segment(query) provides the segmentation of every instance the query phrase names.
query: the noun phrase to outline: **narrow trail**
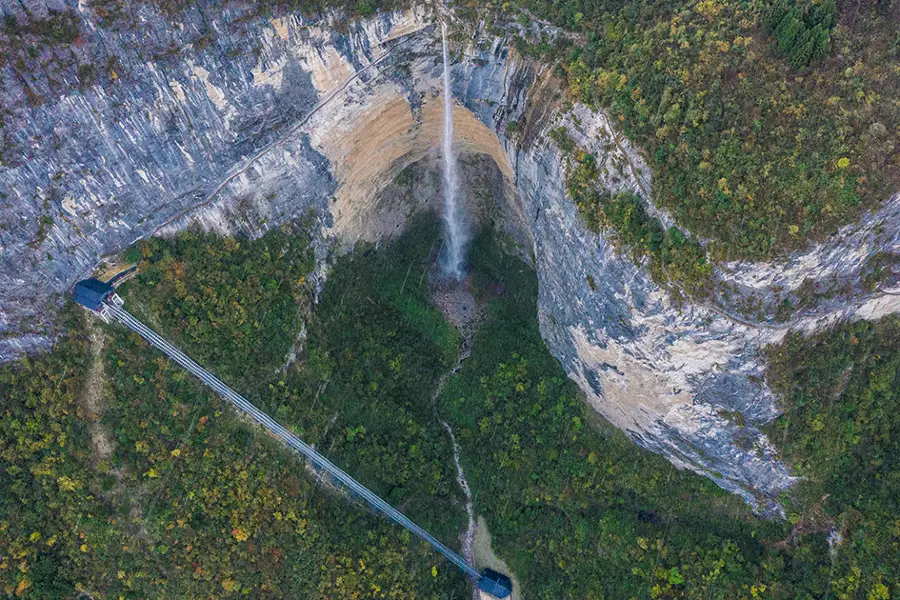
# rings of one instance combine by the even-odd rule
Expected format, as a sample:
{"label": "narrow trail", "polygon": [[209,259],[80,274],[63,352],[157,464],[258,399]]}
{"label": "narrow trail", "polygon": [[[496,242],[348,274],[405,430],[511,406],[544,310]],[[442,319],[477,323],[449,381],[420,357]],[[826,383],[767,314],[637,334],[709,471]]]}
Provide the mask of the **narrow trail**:
{"label": "narrow trail", "polygon": [[[94,319],[87,319],[85,325],[89,338],[90,363],[84,385],[81,402],[91,442],[93,459],[98,472],[109,474],[115,479],[114,486],[101,494],[104,498],[117,504],[128,507],[129,517],[136,523],[143,519],[143,513],[140,503],[135,501],[146,496],[146,491],[143,487],[128,489],[125,478],[126,473],[123,467],[113,465],[112,460],[116,446],[112,432],[101,422],[106,406],[107,399],[104,395],[105,384],[104,355],[108,340],[104,331]],[[148,533],[141,526],[140,535],[145,537]]]}
{"label": "narrow trail", "polygon": [[[458,286],[454,289],[439,291],[432,289],[432,300],[460,331],[462,337],[454,366],[440,377],[433,398],[433,405],[436,418],[446,431],[452,445],[454,461],[457,472],[457,482],[464,494],[467,517],[467,527],[460,537],[463,557],[472,564],[491,568],[509,575],[513,581],[513,592],[509,600],[522,600],[520,584],[510,567],[491,549],[491,539],[485,518],[476,515],[472,490],[461,462],[461,450],[451,425],[440,416],[438,400],[447,382],[460,371],[465,361],[471,356],[475,333],[484,318],[484,305],[475,302],[467,292]],[[460,311],[460,303],[465,304],[466,295],[474,303],[474,309],[470,311],[464,310]],[[477,587],[472,586],[472,600],[483,600],[488,597],[480,593]]]}
{"label": "narrow trail", "polygon": [[465,473],[460,461],[460,450],[451,426],[445,420],[439,420],[447,432],[453,447],[454,460],[457,471],[457,481],[463,491],[466,498],[467,526],[466,530],[462,538],[463,554],[467,561],[473,564],[475,559],[474,550],[474,539],[476,524],[476,520],[471,489],[466,478]]}
{"label": "narrow trail", "polygon": [[[104,371],[103,354],[106,344],[106,340],[103,332],[92,320],[88,320],[86,326],[89,335],[91,360],[84,386],[82,401],[95,457],[100,460],[104,461],[109,459],[113,452],[113,443],[109,434],[100,421],[104,411],[103,390]],[[112,472],[121,480],[121,473],[116,468]]]}
{"label": "narrow trail", "polygon": [[[474,540],[476,524],[472,492],[461,463],[460,454],[460,448],[456,439],[451,425],[440,416],[437,404],[438,399],[446,384],[460,369],[463,363],[471,354],[471,347],[470,340],[464,337],[454,365],[450,370],[441,376],[432,399],[436,417],[447,433],[452,445],[454,462],[457,472],[457,482],[464,493],[467,518],[467,527],[461,538],[463,556],[470,564],[474,564]],[[477,598],[477,589],[476,589],[473,597]]]}
{"label": "narrow trail", "polygon": [[156,236],[163,229],[203,207],[211,204],[228,185],[238,177],[242,175],[271,150],[281,146],[308,123],[312,117],[348,88],[350,84],[391,57],[395,51],[411,42],[425,26],[394,37],[390,37],[380,42],[377,48],[386,47],[384,53],[374,59],[369,63],[351,74],[340,83],[329,91],[311,108],[309,112],[291,126],[281,135],[259,149],[250,156],[245,158],[201,201],[185,208],[172,217],[155,227],[146,237]]}
{"label": "narrow trail", "polygon": [[[471,355],[474,335],[483,316],[481,307],[476,307],[474,313],[463,323],[455,322],[462,336],[456,359],[452,368],[441,376],[439,380],[432,398],[433,405],[436,418],[446,431],[452,444],[454,461],[457,473],[457,482],[464,494],[467,517],[467,526],[460,538],[464,558],[471,564],[475,565],[475,537],[477,526],[477,518],[475,512],[472,492],[461,463],[461,451],[451,425],[440,416],[438,400],[447,382],[460,371],[463,364]],[[442,312],[449,318],[447,314],[454,307],[446,305],[456,294],[452,294],[448,297],[434,299]],[[477,587],[473,586],[473,600],[479,600],[480,596]]]}

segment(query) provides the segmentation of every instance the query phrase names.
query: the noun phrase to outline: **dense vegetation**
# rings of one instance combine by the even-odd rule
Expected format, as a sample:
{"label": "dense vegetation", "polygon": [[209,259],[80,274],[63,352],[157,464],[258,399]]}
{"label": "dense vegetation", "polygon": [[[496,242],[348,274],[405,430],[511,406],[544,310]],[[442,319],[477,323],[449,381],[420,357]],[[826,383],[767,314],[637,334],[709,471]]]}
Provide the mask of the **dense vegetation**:
{"label": "dense vegetation", "polygon": [[567,189],[570,197],[575,201],[588,227],[595,231],[603,230],[630,253],[635,260],[648,259],[648,268],[655,281],[668,287],[674,294],[679,295],[684,292],[695,297],[707,293],[712,285],[712,267],[707,258],[705,250],[696,239],[689,238],[676,226],[665,228],[658,218],[648,213],[644,199],[634,193],[624,192],[614,195],[598,193],[596,182],[599,175],[596,157],[576,147],[563,128],[550,131],[567,160]]}
{"label": "dense vegetation", "polygon": [[[102,355],[109,391],[99,433],[85,422],[84,385],[90,362],[85,338],[72,333],[51,356],[2,370],[3,418],[0,518],[0,587],[6,594],[39,599],[73,597],[77,589],[89,590],[95,598],[198,598],[235,596],[332,598],[379,597],[451,599],[464,596],[464,579],[422,544],[305,472],[301,462],[264,434],[235,416],[227,405],[131,333],[107,327],[107,348]],[[310,289],[300,275],[312,269],[304,238],[281,230],[252,243],[189,233],[172,242],[153,240],[142,245],[141,273],[124,291],[129,308],[221,373],[223,377],[396,505],[450,543],[463,521],[448,442],[434,419],[429,392],[455,352],[455,334],[423,300],[421,286],[408,285],[399,293],[407,262],[393,270],[379,254],[340,262],[315,314],[304,316],[307,339],[295,338],[301,327],[298,309],[310,305]],[[299,360],[286,365],[292,346]],[[71,330],[84,330],[85,322],[78,318]],[[384,280],[369,277],[372,270],[385,274]],[[402,260],[404,245],[391,258]]]}
{"label": "dense vegetation", "polygon": [[895,26],[900,15],[900,4],[887,2],[777,1],[698,0],[665,3],[655,0],[517,0],[513,3],[582,35],[578,42],[520,44],[521,50],[548,53],[559,61],[572,98],[610,111],[628,137],[644,147],[654,172],[654,201],[673,213],[680,224],[710,240],[714,258],[766,258],[823,237],[855,216],[861,206],[883,200],[900,187],[900,161],[895,147],[900,119],[900,51]]}
{"label": "dense vegetation", "polygon": [[140,296],[135,295],[134,302],[146,316],[183,344],[185,351],[205,364],[215,364],[218,375],[228,382],[246,375],[250,381],[272,371],[272,366],[284,360],[300,327],[300,318],[296,298],[302,294],[307,276],[313,269],[312,255],[305,234],[275,231],[261,239],[253,241],[224,238],[218,243],[206,236],[188,233],[171,242],[155,238],[141,244],[139,256],[144,259],[140,276]]}
{"label": "dense vegetation", "polygon": [[[790,505],[797,513],[788,524],[755,519],[746,506],[705,479],[677,470],[595,416],[541,341],[536,321],[536,283],[532,269],[499,251],[493,231],[483,232],[475,242],[472,290],[486,309],[469,358],[434,401],[437,381],[454,363],[459,336],[427,302],[427,274],[439,236],[435,223],[421,223],[389,248],[361,250],[338,261],[314,310],[306,274],[313,268],[305,237],[284,229],[252,242],[195,234],[140,245],[140,275],[123,289],[129,308],[208,364],[254,401],[453,547],[464,520],[449,444],[434,411],[453,424],[480,515],[486,516],[496,549],[520,580],[528,598],[889,598],[898,591],[897,419],[900,323],[857,324],[815,339],[791,338],[773,353],[772,383],[788,395],[785,416],[773,425],[773,437],[808,479]],[[89,420],[84,399],[93,357],[81,312],[71,312],[71,333],[52,354],[0,370],[3,418],[0,422],[0,585],[7,595],[30,598],[70,597],[86,589],[96,598],[224,597],[399,598],[463,598],[464,579],[425,546],[318,479],[296,458],[135,336],[117,327],[105,328],[106,346],[99,356],[107,385],[102,420]],[[826,537],[833,522],[844,535],[832,565]]]}
{"label": "dense vegetation", "polygon": [[808,528],[836,526],[843,540],[837,548],[839,558],[831,575],[834,598],[888,598],[900,592],[900,411],[900,319],[890,318],[875,323],[859,322],[809,338],[795,335],[771,352],[770,382],[785,396],[784,415],[774,423],[771,433],[784,454],[805,478],[797,502],[804,507],[820,505],[817,521],[803,523]]}
{"label": "dense vegetation", "polygon": [[[74,596],[70,573],[89,567],[90,557],[78,550],[84,542],[81,537],[102,527],[110,508],[95,501],[94,491],[100,488],[101,478],[90,467],[90,446],[85,422],[79,418],[78,401],[88,367],[85,338],[72,334],[63,341],[53,354],[0,370],[0,397],[2,401],[0,424],[0,574],[0,584],[6,596],[31,594],[36,598],[61,598]],[[74,313],[67,315],[68,325],[76,330],[84,324]]]}
{"label": "dense vegetation", "polygon": [[488,518],[496,548],[515,571],[528,598],[823,598],[828,586],[828,558],[824,535],[813,536],[795,548],[781,548],[776,542],[788,533],[777,523],[754,519],[736,498],[727,496],[707,480],[676,470],[662,458],[638,449],[627,437],[596,417],[542,343],[535,318],[536,284],[532,271],[515,259],[500,255],[484,235],[474,247],[479,294],[489,304],[487,317],[475,339],[473,355],[444,390],[440,408],[451,420],[463,449],[464,465],[477,496],[477,510]]}
{"label": "dense vegetation", "polygon": [[788,57],[792,65],[797,68],[806,67],[812,62],[824,57],[829,49],[831,33],[836,20],[836,0],[828,0],[816,3],[796,3],[785,0],[780,0],[772,3],[764,17],[764,22],[773,33],[778,50]]}

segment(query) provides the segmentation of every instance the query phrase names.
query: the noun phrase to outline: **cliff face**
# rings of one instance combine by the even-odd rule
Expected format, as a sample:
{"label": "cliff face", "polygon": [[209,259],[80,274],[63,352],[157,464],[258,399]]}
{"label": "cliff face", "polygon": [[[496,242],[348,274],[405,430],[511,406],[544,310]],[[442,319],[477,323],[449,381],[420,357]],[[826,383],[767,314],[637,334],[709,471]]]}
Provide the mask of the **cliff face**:
{"label": "cliff face", "polygon": [[[226,7],[184,13],[176,24],[141,8],[145,31],[109,31],[95,24],[85,38],[86,48],[114,48],[123,76],[48,101],[29,107],[12,83],[2,98],[7,108],[6,133],[14,138],[18,155],[0,174],[2,233],[0,355],[4,360],[51,344],[53,308],[73,283],[90,272],[101,256],[117,251],[142,236],[173,233],[190,225],[254,236],[297,217],[312,217],[322,232],[319,246],[323,269],[327,244],[379,239],[396,231],[417,205],[391,206],[389,196],[381,193],[408,164],[435,157],[440,131],[440,49],[433,13],[423,8],[352,23],[252,16]],[[732,317],[721,306],[675,305],[642,268],[620,255],[605,237],[586,230],[565,190],[565,160],[546,132],[564,126],[577,143],[597,154],[604,177],[598,185],[610,191],[653,189],[650,174],[639,153],[611,130],[604,115],[579,106],[564,112],[547,70],[519,59],[503,39],[477,36],[459,52],[453,72],[457,145],[461,152],[491,158],[503,179],[502,220],[535,261],[539,280],[539,322],[548,346],[599,412],[643,445],[705,475],[768,512],[779,510],[774,498],[794,481],[758,427],[777,415],[776,400],[764,384],[759,348],[780,340],[789,326],[812,330],[843,317],[871,318],[900,310],[900,298],[889,290],[817,304],[791,322],[775,324]],[[883,250],[898,252],[898,202],[892,202],[843,237],[854,242],[852,265],[828,266],[843,254],[840,240],[779,265],[731,265],[722,276],[765,294],[775,282],[794,290],[803,278],[830,277],[838,271],[851,280],[868,258]],[[178,52],[156,57],[149,47],[178,46]],[[7,82],[16,79],[7,64],[2,74]]]}
{"label": "cliff face", "polygon": [[[108,30],[95,25],[83,45],[116,57],[116,81],[79,90],[30,108],[24,96],[41,93],[46,100],[53,92],[50,76],[32,81],[21,80],[13,64],[4,65],[4,107],[12,114],[5,119],[4,135],[12,140],[17,152],[0,174],[2,241],[0,329],[25,334],[5,338],[0,353],[4,358],[48,343],[47,318],[43,313],[53,292],[61,292],[92,269],[99,258],[157,230],[184,226],[188,210],[206,226],[252,233],[312,210],[323,217],[338,186],[331,161],[323,154],[329,141],[334,147],[341,125],[354,121],[353,108],[368,93],[366,85],[371,78],[393,79],[391,73],[380,71],[379,59],[389,58],[392,45],[409,43],[408,33],[425,25],[421,13],[396,15],[350,26],[345,34],[334,33],[330,23],[308,24],[293,16],[269,20],[222,8],[218,20],[196,10],[184,12],[175,24],[143,7],[138,29]],[[160,48],[179,47],[177,54],[159,56]],[[395,91],[406,84],[396,79]]]}

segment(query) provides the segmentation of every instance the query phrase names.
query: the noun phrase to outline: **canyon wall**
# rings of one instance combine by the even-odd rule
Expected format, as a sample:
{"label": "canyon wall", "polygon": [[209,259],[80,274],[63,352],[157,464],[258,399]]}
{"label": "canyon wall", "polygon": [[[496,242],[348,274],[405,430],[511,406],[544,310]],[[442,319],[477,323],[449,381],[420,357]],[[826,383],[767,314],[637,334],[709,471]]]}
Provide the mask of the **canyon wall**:
{"label": "canyon wall", "polygon": [[[307,217],[321,233],[316,244],[323,278],[329,247],[378,240],[395,232],[420,205],[393,206],[383,192],[409,164],[435,159],[441,129],[439,36],[434,13],[424,7],[345,24],[337,16],[311,21],[295,14],[273,18],[226,7],[188,9],[173,22],[144,6],[137,11],[145,30],[108,30],[92,24],[83,45],[115,52],[123,73],[110,80],[56,97],[48,86],[39,105],[27,102],[23,86],[40,89],[41,81],[21,82],[3,66],[6,135],[15,141],[15,158],[0,171],[2,254],[0,261],[0,358],[5,360],[50,346],[55,334],[54,313],[72,284],[92,271],[100,259],[147,235],[168,235],[190,226],[254,236],[288,221]],[[539,321],[546,343],[597,411],[645,446],[741,495],[764,513],[777,513],[777,495],[795,481],[759,428],[777,414],[776,400],[764,383],[760,348],[780,340],[790,327],[811,331],[842,318],[872,318],[900,310],[900,298],[890,291],[849,290],[842,301],[816,304],[785,324],[732,316],[726,306],[676,305],[643,268],[621,254],[605,236],[587,231],[565,189],[566,159],[546,132],[564,126],[577,143],[597,155],[603,176],[598,185],[608,191],[635,190],[649,197],[653,178],[639,151],[613,131],[604,115],[580,106],[564,108],[549,69],[521,59],[504,39],[476,34],[457,45],[453,80],[458,151],[494,161],[502,178],[501,219],[536,265],[539,283]],[[893,201],[834,242],[778,265],[733,264],[722,274],[740,286],[766,291],[773,285],[799,287],[799,277],[854,276],[867,259],[881,251],[898,251],[898,201]],[[148,48],[179,48],[160,57]]]}

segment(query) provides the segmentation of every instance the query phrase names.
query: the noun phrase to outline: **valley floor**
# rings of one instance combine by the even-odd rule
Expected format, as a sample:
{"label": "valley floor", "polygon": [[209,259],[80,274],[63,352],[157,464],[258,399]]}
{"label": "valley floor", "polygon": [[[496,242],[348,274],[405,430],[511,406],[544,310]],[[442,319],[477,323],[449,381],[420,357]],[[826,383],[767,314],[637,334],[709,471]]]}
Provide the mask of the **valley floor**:
{"label": "valley floor", "polygon": [[[580,393],[545,347],[536,324],[537,283],[531,268],[500,250],[499,235],[487,227],[474,242],[468,290],[482,315],[471,335],[471,355],[454,370],[464,338],[430,301],[429,278],[441,234],[436,223],[423,218],[392,244],[339,257],[319,298],[307,278],[314,265],[306,237],[298,230],[280,230],[254,241],[187,233],[174,240],[142,242],[140,275],[120,289],[129,308],[236,389],[447,544],[457,548],[468,521],[450,439],[436,414],[452,428],[479,523],[474,542],[476,560],[509,566],[527,598],[889,598],[897,583],[896,484],[896,378],[895,323],[849,327],[843,344],[817,339],[819,364],[795,341],[773,352],[773,370],[791,403],[774,436],[811,482],[793,498],[791,523],[757,519],[739,499],[639,448],[589,410]],[[300,460],[259,430],[243,422],[218,398],[133,335],[118,328],[85,323],[86,314],[69,310],[69,333],[53,353],[0,370],[3,417],[0,421],[0,585],[7,595],[29,598],[67,598],[85,590],[94,598],[238,597],[463,599],[471,593],[462,575],[422,544],[302,467]],[[857,419],[856,463],[836,466],[837,480],[816,470],[819,459],[839,445],[851,398],[869,405],[879,424]],[[823,378],[840,403],[810,405]],[[830,555],[828,537],[835,530],[846,540]],[[837,441],[822,449],[806,428]],[[103,346],[88,331],[103,326]],[[856,499],[831,487],[861,490]],[[85,384],[101,391],[85,401]],[[829,380],[837,363],[847,375]],[[868,469],[863,489],[853,478]],[[834,500],[815,504],[828,491]]]}

